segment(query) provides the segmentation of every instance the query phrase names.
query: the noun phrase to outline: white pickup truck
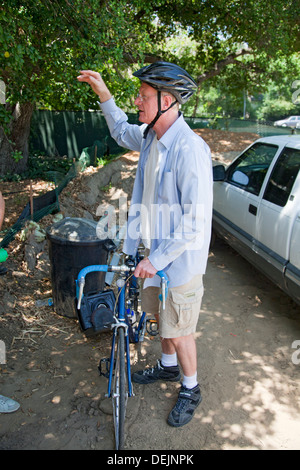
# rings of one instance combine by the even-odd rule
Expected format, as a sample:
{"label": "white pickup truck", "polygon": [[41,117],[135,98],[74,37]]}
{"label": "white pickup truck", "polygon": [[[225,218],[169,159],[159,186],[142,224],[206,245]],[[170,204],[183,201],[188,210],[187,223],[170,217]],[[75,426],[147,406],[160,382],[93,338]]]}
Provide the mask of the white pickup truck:
{"label": "white pickup truck", "polygon": [[300,147],[300,136],[295,135],[264,137],[257,140],[240,155],[226,168],[221,165],[215,165],[214,171],[213,231],[224,239],[237,251],[267,276],[300,305]]}

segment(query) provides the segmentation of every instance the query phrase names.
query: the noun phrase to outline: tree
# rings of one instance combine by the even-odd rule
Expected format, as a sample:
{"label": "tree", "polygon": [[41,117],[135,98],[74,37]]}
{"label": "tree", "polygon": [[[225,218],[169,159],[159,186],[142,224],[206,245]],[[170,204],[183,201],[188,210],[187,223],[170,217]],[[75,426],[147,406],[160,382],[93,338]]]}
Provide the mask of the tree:
{"label": "tree", "polygon": [[268,81],[262,106],[259,107],[257,111],[257,117],[259,118],[273,121],[281,119],[293,114],[298,115],[300,114],[300,101],[299,97],[300,93],[300,67],[299,54],[292,54],[292,55],[272,61],[270,65],[273,79]]}
{"label": "tree", "polygon": [[[26,168],[28,155],[28,138],[31,115],[36,105],[50,109],[77,109],[97,107],[96,99],[89,88],[76,83],[76,77],[79,70],[86,67],[95,69],[102,73],[119,103],[128,105],[135,86],[133,80],[123,80],[130,75],[131,69],[161,58],[175,62],[187,69],[196,79],[201,89],[202,84],[217,77],[226,78],[226,70],[230,70],[229,80],[235,80],[235,91],[241,92],[268,80],[276,75],[276,70],[270,68],[270,61],[299,52],[300,37],[299,33],[300,3],[293,0],[217,0],[142,0],[8,0],[0,0],[0,79],[5,83],[7,100],[6,105],[0,105],[0,175],[10,171],[21,172]],[[170,38],[185,36],[184,46],[170,48]],[[195,95],[191,103],[195,110],[200,96]]]}
{"label": "tree", "polygon": [[[263,0],[201,0],[169,0],[165,2],[159,2],[156,8],[156,12],[159,19],[157,30],[165,36],[180,36],[184,32],[194,44],[192,55],[189,43],[187,53],[181,50],[181,64],[188,69],[198,82],[200,93],[202,85],[208,81],[213,82],[215,78],[224,76],[228,83],[228,89],[232,89],[234,81],[235,92],[241,95],[245,89],[251,92],[257,91],[258,87],[262,91],[267,88],[269,80],[280,80],[281,76],[270,65],[278,59],[288,57],[296,52],[299,62],[300,31],[299,27],[300,19],[300,3],[293,0],[274,0],[270,3]],[[293,80],[297,79],[297,68],[286,68],[286,73],[295,75]],[[168,55],[170,60],[176,57],[178,48],[174,48]],[[166,41],[160,45],[164,51]],[[195,105],[198,96],[194,96]]]}
{"label": "tree", "polygon": [[[247,66],[248,68],[255,67],[257,59],[263,56],[269,59],[283,54],[287,55],[299,51],[300,41],[299,25],[300,21],[300,3],[293,0],[274,0],[270,2],[262,0],[203,0],[169,0],[158,2],[155,8],[159,21],[156,31],[164,41],[166,36],[175,35],[178,30],[185,30],[190,38],[196,42],[197,46],[196,54],[193,61],[198,83],[219,74],[221,70],[229,64],[235,63],[242,57],[250,55],[254,58]],[[185,60],[190,63],[190,56]]]}
{"label": "tree", "polygon": [[[23,0],[0,1],[0,78],[6,87],[6,103],[0,106],[0,174],[11,172],[21,172],[26,169],[28,156],[28,138],[32,113],[36,105],[54,109],[63,109],[72,103],[75,109],[80,107],[84,101],[96,101],[88,87],[79,87],[76,78],[80,69],[87,67],[101,71],[114,90],[121,78],[119,70],[125,67],[124,50],[137,59],[141,51],[135,45],[140,44],[142,49],[148,35],[134,20],[134,10],[126,0]],[[132,86],[128,80],[128,87]]]}

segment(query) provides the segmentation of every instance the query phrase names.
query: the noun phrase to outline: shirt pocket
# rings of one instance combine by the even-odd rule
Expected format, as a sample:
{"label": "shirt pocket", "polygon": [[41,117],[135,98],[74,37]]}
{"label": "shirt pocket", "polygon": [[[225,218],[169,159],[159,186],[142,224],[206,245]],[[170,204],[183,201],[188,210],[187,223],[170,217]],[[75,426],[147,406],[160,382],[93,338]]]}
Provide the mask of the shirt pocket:
{"label": "shirt pocket", "polygon": [[173,203],[177,201],[177,194],[175,182],[175,175],[173,171],[167,171],[163,173],[161,181],[159,185],[158,195],[161,203]]}

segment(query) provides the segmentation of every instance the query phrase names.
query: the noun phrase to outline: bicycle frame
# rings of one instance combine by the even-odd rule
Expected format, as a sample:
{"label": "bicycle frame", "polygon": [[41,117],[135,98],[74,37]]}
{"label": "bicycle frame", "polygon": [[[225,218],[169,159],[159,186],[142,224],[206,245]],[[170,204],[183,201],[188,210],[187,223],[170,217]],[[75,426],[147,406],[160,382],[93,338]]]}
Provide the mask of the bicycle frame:
{"label": "bicycle frame", "polygon": [[[123,329],[125,337],[125,350],[124,352],[126,361],[125,368],[126,366],[127,386],[128,389],[126,398],[134,396],[132,387],[131,376],[130,351],[130,340],[128,332],[129,326],[127,322],[126,299],[125,290],[129,278],[131,276],[136,267],[124,265],[120,266],[104,265],[92,265],[84,268],[79,272],[76,284],[76,296],[78,300],[77,308],[80,309],[81,302],[85,281],[85,276],[90,273],[95,271],[110,272],[119,272],[124,275],[117,280],[118,293],[117,302],[117,312],[114,316],[115,320],[111,327],[113,332],[109,364],[107,397],[114,399],[113,388],[113,384],[116,356],[116,342],[119,328]],[[165,300],[167,296],[168,286],[167,276],[162,270],[156,273],[161,279],[161,283],[162,293],[159,297],[162,302],[162,308],[165,309]],[[134,342],[140,342],[140,332],[145,326],[145,321],[146,313],[142,312],[137,328],[135,330]],[[116,443],[118,449],[119,447],[119,436],[116,435]],[[115,431],[117,426],[115,422]],[[117,350],[117,354],[121,353]]]}

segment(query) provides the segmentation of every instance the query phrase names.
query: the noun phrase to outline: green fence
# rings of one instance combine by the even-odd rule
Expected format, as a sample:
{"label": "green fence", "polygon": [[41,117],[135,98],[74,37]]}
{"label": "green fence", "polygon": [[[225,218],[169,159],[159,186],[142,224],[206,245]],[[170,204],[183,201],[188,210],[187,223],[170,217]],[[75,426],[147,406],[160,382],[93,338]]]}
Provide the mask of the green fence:
{"label": "green fence", "polygon": [[[84,148],[91,148],[95,149],[95,142],[97,142],[97,156],[120,153],[122,150],[111,137],[104,117],[100,111],[65,112],[59,112],[43,110],[35,111],[32,119],[30,141],[31,149],[38,151],[50,156],[66,156],[70,158],[78,159]],[[256,133],[262,136],[281,134],[288,134],[292,131],[288,128],[281,128],[275,127],[270,123],[266,123],[259,121],[253,121],[238,119],[214,119],[198,117],[184,117],[191,128],[202,128],[213,127],[218,129],[239,132],[247,132]],[[128,121],[131,123],[139,123],[137,114],[128,114]]]}
{"label": "green fence", "polygon": [[[59,112],[43,110],[39,110],[34,112],[31,125],[30,144],[32,150],[36,150],[44,153],[50,156],[66,156],[77,159],[81,155],[83,148],[92,147],[97,140],[98,144],[98,155],[107,153],[112,154],[118,153],[122,150],[111,137],[104,117],[100,111],[64,112]],[[138,123],[137,115],[132,114],[128,116],[130,123]]]}

